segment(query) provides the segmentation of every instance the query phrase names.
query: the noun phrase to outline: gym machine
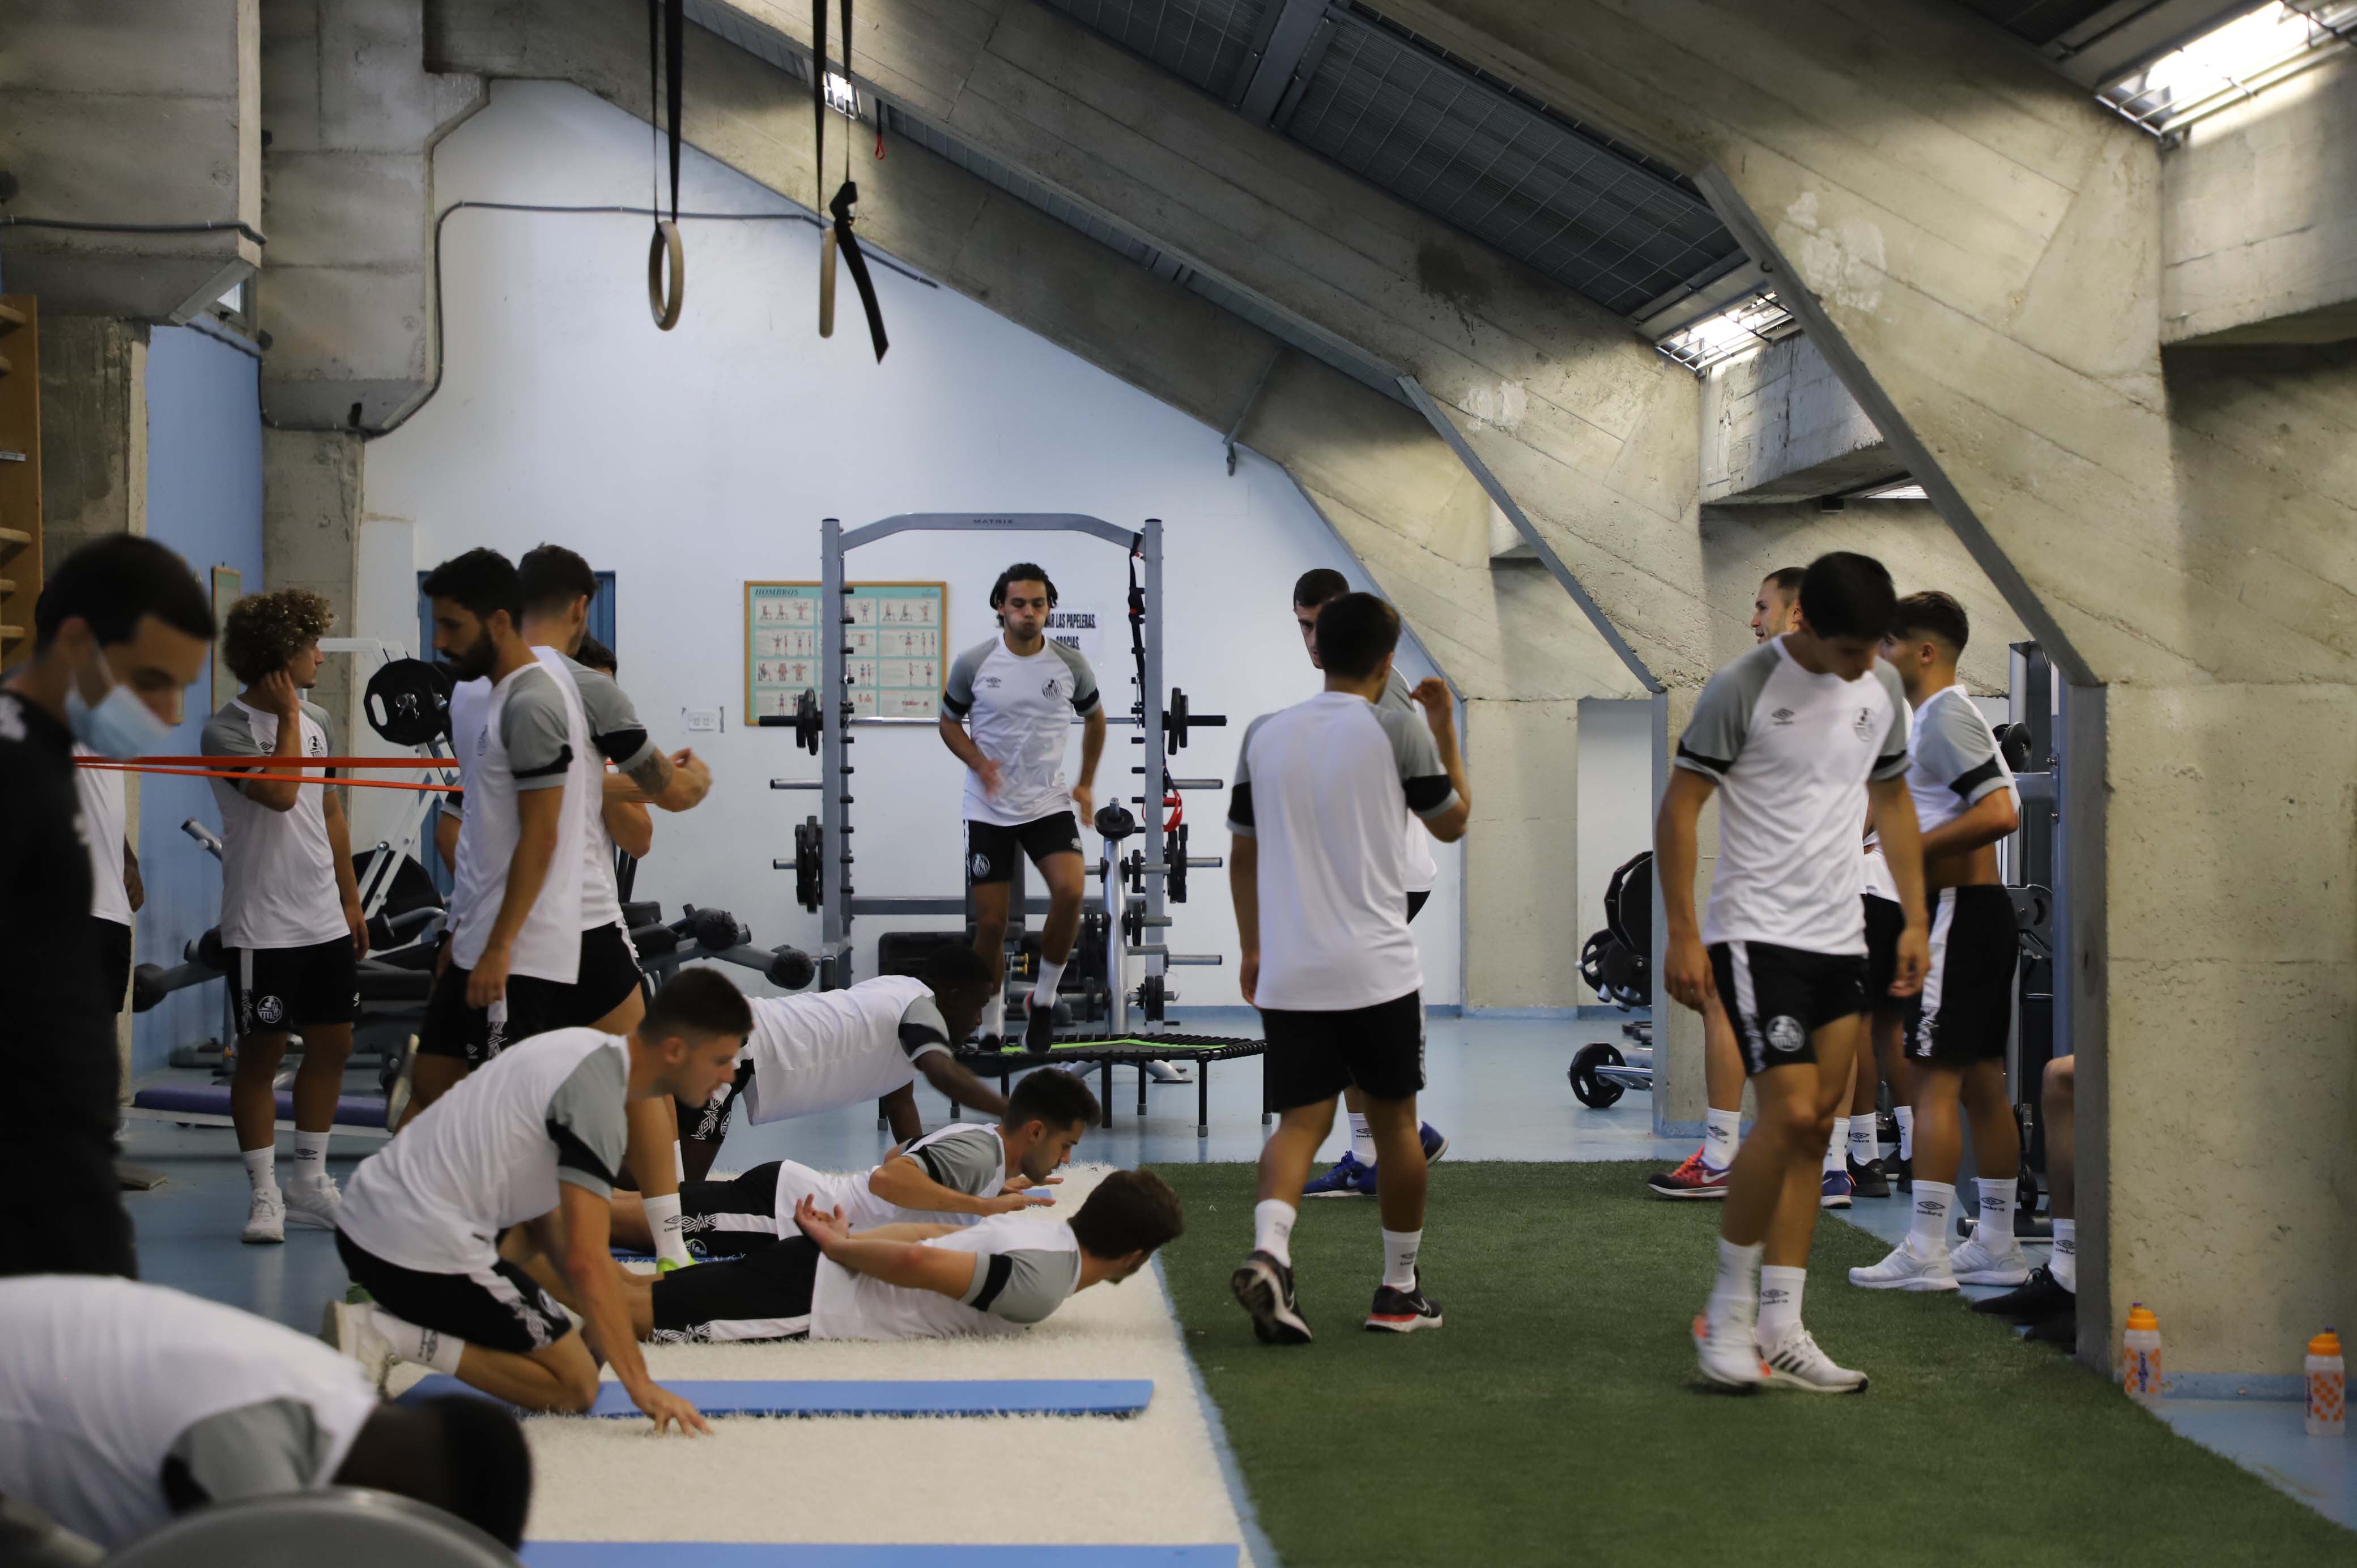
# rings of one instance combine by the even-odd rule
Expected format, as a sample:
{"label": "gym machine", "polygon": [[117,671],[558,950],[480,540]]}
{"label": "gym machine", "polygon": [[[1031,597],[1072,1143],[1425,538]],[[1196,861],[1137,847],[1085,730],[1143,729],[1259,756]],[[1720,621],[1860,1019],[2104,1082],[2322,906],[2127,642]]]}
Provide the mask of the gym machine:
{"label": "gym machine", "polygon": [[330,1556],[343,1568],[517,1568],[519,1560],[480,1530],[447,1512],[402,1496],[362,1488],[329,1487],[197,1508],[112,1552],[67,1530],[23,1499],[0,1498],[0,1563],[12,1568],[209,1568],[221,1563],[260,1565],[314,1562]]}
{"label": "gym machine", "polygon": [[[1580,954],[1579,973],[1590,989],[1612,1005],[1628,1012],[1651,1008],[1652,852],[1646,849],[1616,868],[1605,895],[1606,927],[1588,937]],[[1651,1016],[1623,1023],[1623,1035],[1633,1043],[1627,1053],[1609,1042],[1590,1043],[1577,1050],[1568,1069],[1569,1080],[1578,1102],[1592,1109],[1609,1109],[1631,1089],[1651,1089],[1653,1077]]]}

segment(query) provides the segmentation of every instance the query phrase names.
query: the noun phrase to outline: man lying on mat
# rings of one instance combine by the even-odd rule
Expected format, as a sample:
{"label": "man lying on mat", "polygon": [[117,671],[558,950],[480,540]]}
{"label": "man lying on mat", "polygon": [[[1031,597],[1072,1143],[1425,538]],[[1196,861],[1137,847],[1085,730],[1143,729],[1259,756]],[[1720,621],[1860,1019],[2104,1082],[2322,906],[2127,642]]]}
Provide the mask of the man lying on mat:
{"label": "man lying on mat", "polygon": [[[1045,1187],[1061,1180],[1053,1175],[1099,1117],[1099,1103],[1082,1079],[1060,1069],[1043,1068],[1017,1080],[998,1124],[953,1122],[893,1153],[884,1163],[863,1174],[827,1174],[791,1161],[770,1162],[733,1179],[685,1183],[680,1190],[683,1232],[693,1251],[705,1258],[737,1256],[794,1232],[794,1208],[804,1197],[839,1212],[857,1230],[899,1222],[958,1225],[1054,1202]],[[654,1240],[647,1208],[637,1193],[617,1192],[612,1198],[612,1240],[618,1247],[651,1252]]]}
{"label": "man lying on mat", "polygon": [[1081,1288],[1128,1279],[1184,1230],[1179,1199],[1151,1172],[1117,1170],[1105,1176],[1067,1223],[1006,1214],[966,1226],[895,1223],[855,1235],[838,1211],[823,1211],[805,1197],[794,1211],[800,1232],[737,1258],[659,1275],[636,1275],[627,1304],[639,1337],[662,1342],[716,1342],[791,1338],[884,1340],[1014,1334],[1045,1319]]}

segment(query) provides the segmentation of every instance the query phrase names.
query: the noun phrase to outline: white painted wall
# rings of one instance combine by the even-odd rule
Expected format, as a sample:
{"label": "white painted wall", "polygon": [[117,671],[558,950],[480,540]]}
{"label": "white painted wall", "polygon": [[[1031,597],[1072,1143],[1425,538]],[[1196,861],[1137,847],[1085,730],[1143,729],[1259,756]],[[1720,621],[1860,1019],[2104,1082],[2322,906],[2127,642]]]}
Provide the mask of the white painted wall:
{"label": "white painted wall", "polygon": [[[1229,778],[1243,721],[1317,690],[1290,618],[1289,587],[1311,565],[1363,575],[1282,469],[1247,455],[1231,478],[1218,434],[954,294],[877,270],[892,350],[876,366],[848,287],[834,339],[814,333],[817,231],[802,224],[688,222],[686,312],[674,333],[656,332],[644,304],[645,219],[468,210],[443,229],[444,374],[439,394],[369,451],[361,620],[372,629],[414,625],[414,570],[478,544],[516,553],[546,540],[616,571],[620,677],[661,742],[686,745],[683,708],[723,707],[727,733],[692,737],[716,776],[713,795],[692,815],[657,816],[656,848],[639,874],[639,897],[731,908],[764,942],[815,943],[819,921],[792,902],[791,874],[771,871],[813,797],[769,790],[770,777],[813,778],[816,764],[781,732],[743,728],[741,584],[748,579],[816,579],[818,520],[860,522],[911,510],[1081,511],[1125,523],[1157,515],[1167,522],[1166,665],[1198,709],[1232,715],[1174,758],[1176,775]],[[501,81],[489,104],[436,151],[436,197],[560,204],[645,203],[651,158],[647,126],[568,85]],[[856,732],[855,885],[862,894],[954,893],[960,888],[960,769],[930,728]],[[900,535],[853,556],[854,579],[947,579],[954,647],[992,635],[985,596],[998,569],[1025,555],[1045,564],[1068,603],[1119,612],[1126,585],[1120,552],[1074,536]],[[1228,953],[1223,968],[1177,972],[1183,1004],[1236,1004],[1233,924],[1222,874],[1201,871],[1168,938],[1173,950]],[[1441,885],[1415,928],[1432,1003],[1460,999],[1458,852],[1443,847]],[[683,209],[784,212],[791,204],[705,158],[683,162]],[[1198,854],[1224,853],[1223,793],[1189,797]],[[1125,638],[1100,662],[1112,712],[1132,700]],[[1115,726],[1099,786],[1128,785],[1134,750]],[[873,973],[873,920],[860,923],[860,973]],[[1432,672],[1404,645],[1403,669]]]}
{"label": "white painted wall", "polygon": [[[1568,950],[1574,962],[1587,936],[1604,926],[1604,897],[1613,871],[1631,856],[1652,846],[1652,702],[1643,700],[1583,699],[1579,704],[1577,825],[1578,838],[1579,922],[1576,932],[1568,934]],[[1583,1002],[1592,1004],[1601,1000],[1582,983],[1578,991]]]}

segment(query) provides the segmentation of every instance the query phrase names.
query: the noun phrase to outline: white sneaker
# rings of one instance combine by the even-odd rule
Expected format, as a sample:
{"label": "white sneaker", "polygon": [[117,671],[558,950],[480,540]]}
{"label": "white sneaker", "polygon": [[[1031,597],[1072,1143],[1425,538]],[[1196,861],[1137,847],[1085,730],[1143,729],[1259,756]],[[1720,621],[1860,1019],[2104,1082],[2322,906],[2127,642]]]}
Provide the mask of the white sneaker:
{"label": "white sneaker", "polygon": [[2019,1286],[2028,1281],[2030,1267],[2018,1240],[2008,1236],[2000,1249],[1986,1246],[1977,1227],[1973,1237],[1952,1249],[1948,1264],[1957,1283],[1984,1285]]}
{"label": "white sneaker", "polygon": [[282,1243],[285,1238],[285,1208],[279,1187],[274,1183],[253,1189],[247,1220],[242,1233],[241,1241],[249,1244]]}
{"label": "white sneaker", "polygon": [[1958,1283],[1951,1269],[1950,1258],[1944,1254],[1927,1259],[1919,1256],[1904,1241],[1877,1265],[1848,1270],[1849,1282],[1863,1288],[1918,1292],[1945,1292],[1958,1289]]}
{"label": "white sneaker", "polygon": [[326,1176],[314,1183],[298,1179],[288,1182],[284,1194],[285,1221],[294,1225],[333,1230],[340,1209],[340,1193],[332,1176]]}
{"label": "white sneaker", "polygon": [[1869,1382],[1866,1374],[1838,1367],[1824,1353],[1805,1328],[1794,1325],[1774,1346],[1761,1346],[1759,1350],[1770,1385],[1822,1393],[1845,1393],[1863,1391]]}
{"label": "white sneaker", "polygon": [[390,1373],[399,1359],[393,1346],[374,1324],[369,1305],[331,1300],[323,1310],[320,1340],[356,1361],[381,1397],[385,1393]]}
{"label": "white sneaker", "polygon": [[414,1076],[420,1038],[413,1034],[406,1038],[393,1079],[386,1092],[384,1125],[389,1135],[399,1129],[414,1094]]}
{"label": "white sneaker", "polygon": [[1692,1332],[1697,1353],[1699,1369],[1706,1379],[1721,1386],[1746,1391],[1759,1388],[1770,1374],[1756,1350],[1752,1326],[1730,1317],[1714,1326],[1704,1314],[1694,1318]]}
{"label": "white sneaker", "polygon": [[1176,1064],[1154,1058],[1146,1063],[1145,1069],[1153,1081],[1166,1083],[1182,1083],[1193,1081],[1191,1072],[1186,1064]]}

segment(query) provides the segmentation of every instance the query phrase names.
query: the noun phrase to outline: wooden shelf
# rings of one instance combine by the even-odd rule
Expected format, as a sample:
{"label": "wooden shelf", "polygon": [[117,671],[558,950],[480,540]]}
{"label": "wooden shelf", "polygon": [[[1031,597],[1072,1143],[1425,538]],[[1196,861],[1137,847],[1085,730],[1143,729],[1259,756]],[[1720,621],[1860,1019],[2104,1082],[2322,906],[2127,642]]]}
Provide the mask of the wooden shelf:
{"label": "wooden shelf", "polygon": [[0,377],[4,377],[12,372],[13,367],[9,361],[4,357],[0,357]]}
{"label": "wooden shelf", "polygon": [[21,639],[26,634],[23,628],[12,626],[0,625],[0,641]]}
{"label": "wooden shelf", "polygon": [[23,312],[4,304],[0,304],[0,336],[4,336],[27,324],[28,318]]}
{"label": "wooden shelf", "polygon": [[0,527],[0,545],[24,546],[33,542],[33,536],[26,532],[11,528]]}

